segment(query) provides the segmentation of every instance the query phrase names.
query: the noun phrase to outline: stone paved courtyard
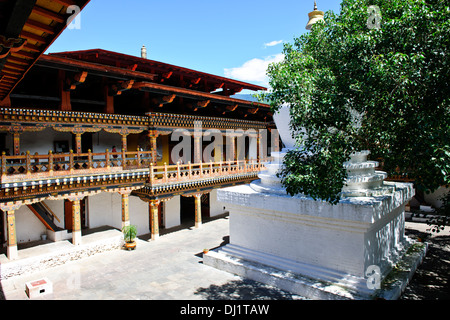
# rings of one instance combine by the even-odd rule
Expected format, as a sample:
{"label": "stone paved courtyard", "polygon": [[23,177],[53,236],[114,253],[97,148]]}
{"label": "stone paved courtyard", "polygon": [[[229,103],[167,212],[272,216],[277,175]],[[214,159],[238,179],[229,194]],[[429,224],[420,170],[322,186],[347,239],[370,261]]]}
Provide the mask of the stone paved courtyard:
{"label": "stone paved courtyard", "polygon": [[[214,248],[228,243],[228,216],[206,223],[199,229],[190,228],[163,235],[156,241],[139,240],[137,251],[116,250],[103,253],[30,274],[10,278],[1,282],[0,290],[1,298],[9,300],[28,300],[25,290],[25,283],[46,277],[53,283],[54,293],[37,299],[48,300],[204,300],[302,300],[302,297],[285,292],[273,287],[249,280],[203,265],[202,260],[202,249],[207,248]],[[417,272],[402,298],[408,300],[449,299],[448,289],[449,261],[449,231],[444,234],[427,239],[431,244],[429,254]],[[425,224],[407,223],[408,234],[412,237],[424,236]]]}

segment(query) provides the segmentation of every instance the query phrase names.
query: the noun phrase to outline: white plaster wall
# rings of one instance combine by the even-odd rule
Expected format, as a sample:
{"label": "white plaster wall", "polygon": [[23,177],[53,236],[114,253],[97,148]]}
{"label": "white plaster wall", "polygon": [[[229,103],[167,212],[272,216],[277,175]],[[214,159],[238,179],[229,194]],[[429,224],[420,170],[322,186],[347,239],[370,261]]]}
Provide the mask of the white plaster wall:
{"label": "white plaster wall", "polygon": [[338,223],[331,223],[305,215],[292,214],[272,211],[258,212],[251,209],[229,205],[230,215],[230,243],[236,245],[253,250],[320,267],[348,272],[354,274],[363,275],[364,260],[362,259],[364,251],[363,244],[364,236],[363,232],[350,232]]}
{"label": "white plaster wall", "polygon": [[181,224],[180,212],[180,196],[176,196],[171,199],[165,202],[164,207],[164,222],[165,228],[169,228],[173,227],[178,226]]}
{"label": "white plaster wall", "polygon": [[102,130],[102,131],[93,134],[92,140],[93,148],[92,152],[95,153],[102,153],[106,151],[107,148],[111,153],[113,145],[114,146],[116,146],[116,150],[119,152],[122,148],[122,140],[121,135],[117,134],[108,133]]}
{"label": "white plaster wall", "polygon": [[222,214],[226,212],[225,208],[224,210],[225,205],[217,200],[217,190],[215,189],[211,191],[209,196],[210,212],[210,217],[213,217]]}
{"label": "white plaster wall", "polygon": [[92,196],[88,197],[87,204],[88,202],[88,228],[94,228],[104,226],[111,226],[120,229],[122,220],[121,215],[121,195],[117,193],[102,192],[102,193]]}
{"label": "white plaster wall", "polygon": [[[88,220],[89,228],[94,228],[104,226],[110,226],[118,229],[122,229],[122,210],[121,195],[117,193],[104,192],[88,198],[88,213],[89,215]],[[129,212],[130,224],[137,226],[138,231],[138,235],[149,234],[149,209],[148,204],[137,197],[129,196]]]}
{"label": "white plaster wall", "polygon": [[450,192],[450,188],[440,187],[440,188],[435,191],[435,192],[428,194],[425,193],[424,196],[424,200],[435,208],[440,208],[443,204],[444,203],[440,200],[439,199],[444,196],[449,192]]}
{"label": "white plaster wall", "polygon": [[[26,132],[20,135],[20,149],[21,153],[29,150],[32,155],[36,153],[41,154],[48,154],[49,150],[54,150],[54,141],[69,141],[69,148],[73,149],[72,142],[72,134],[68,133],[58,132],[52,129],[46,129],[40,132]],[[7,148],[9,148],[11,156],[13,153],[13,139],[12,135],[8,135],[6,139]]]}
{"label": "white plaster wall", "polygon": [[[20,135],[20,153],[28,151],[32,154],[38,153],[39,154],[48,154],[49,150],[54,150],[54,141],[68,141],[70,149],[74,150],[76,148],[72,144],[72,134],[70,133],[58,132],[49,128],[39,132],[25,132]],[[116,146],[117,151],[121,151],[122,143],[121,135],[108,133],[103,131],[93,134],[92,137],[93,150],[90,150],[94,153],[101,153],[106,151],[106,149],[112,150],[112,146]],[[10,154],[13,155],[13,135],[8,134],[5,141],[6,147],[10,150]]]}
{"label": "white plaster wall", "polygon": [[[142,235],[150,233],[150,225],[149,218],[150,220],[149,209],[149,203],[142,201],[139,197],[129,196],[129,211],[130,223],[137,226],[138,235]],[[119,220],[121,221],[121,217]]]}
{"label": "white plaster wall", "polygon": [[17,243],[24,243],[32,241],[41,240],[41,235],[46,233],[46,228],[44,225],[26,205],[22,205],[19,209],[15,211],[16,233]]}
{"label": "white plaster wall", "polygon": [[64,221],[65,217],[64,210],[64,200],[55,200],[51,201],[49,200],[43,201],[58,218],[60,220],[58,223],[58,219],[54,219],[54,221],[55,225],[63,229],[65,225]]}

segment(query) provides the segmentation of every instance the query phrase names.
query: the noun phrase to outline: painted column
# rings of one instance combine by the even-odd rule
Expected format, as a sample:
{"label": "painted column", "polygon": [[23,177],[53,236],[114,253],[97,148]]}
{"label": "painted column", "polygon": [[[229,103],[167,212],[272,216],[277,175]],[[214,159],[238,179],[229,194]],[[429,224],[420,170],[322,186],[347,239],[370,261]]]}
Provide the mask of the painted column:
{"label": "painted column", "polygon": [[195,197],[195,228],[200,228],[202,224],[202,219],[201,204],[201,200],[202,194],[196,194]]}
{"label": "painted column", "polygon": [[194,136],[194,164],[198,164],[202,162],[202,147],[201,145],[202,141],[200,136]]}
{"label": "painted column", "polygon": [[194,140],[194,164],[198,164],[203,162],[203,157],[202,152],[203,154],[202,141],[203,134],[202,129],[202,122],[200,121],[194,121],[194,132],[193,136]]}
{"label": "painted column", "polygon": [[151,160],[154,165],[157,165],[157,139],[158,135],[157,131],[152,130],[151,132],[150,130],[148,135],[150,140],[150,142]]}
{"label": "painted column", "polygon": [[128,193],[121,193],[122,199],[122,228],[130,225],[129,214],[129,195],[130,193],[126,192]]}
{"label": "painted column", "polygon": [[159,237],[159,207],[160,201],[158,200],[151,200],[149,206],[150,204],[150,210],[151,230],[151,240],[157,240]]}
{"label": "painted column", "polygon": [[6,213],[6,219],[7,251],[7,256],[9,260],[14,260],[18,258],[17,235],[16,235],[15,212],[20,208],[23,203],[21,202],[12,202],[10,203],[5,203],[0,205],[0,209]]}
{"label": "painted column", "polygon": [[76,133],[75,137],[76,147],[76,153],[78,154],[82,153],[81,150],[82,152],[81,141],[81,133]]}
{"label": "painted column", "polygon": [[18,258],[18,253],[17,240],[16,233],[15,216],[15,212],[16,211],[12,210],[11,211],[7,211],[7,256],[9,260],[14,260]]}
{"label": "painted column", "polygon": [[76,246],[81,245],[82,234],[81,233],[81,223],[80,204],[80,200],[78,199],[72,201],[72,220],[73,224],[72,228],[72,244]]}
{"label": "painted column", "polygon": [[122,151],[127,152],[127,135],[123,134],[122,135]]}
{"label": "painted column", "polygon": [[20,155],[20,133],[13,133],[13,155]]}

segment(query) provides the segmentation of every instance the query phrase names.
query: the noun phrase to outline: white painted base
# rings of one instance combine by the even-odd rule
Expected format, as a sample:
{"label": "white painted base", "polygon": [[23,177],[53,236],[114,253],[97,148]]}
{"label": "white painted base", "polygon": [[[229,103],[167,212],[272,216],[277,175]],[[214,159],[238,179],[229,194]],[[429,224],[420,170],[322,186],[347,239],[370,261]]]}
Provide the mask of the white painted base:
{"label": "white painted base", "polygon": [[[391,281],[381,284],[380,289],[375,291],[367,290],[367,279],[359,279],[348,275],[335,273],[331,270],[319,269],[290,260],[261,253],[250,252],[251,259],[242,258],[248,254],[245,249],[231,245],[203,254],[203,264],[240,276],[273,286],[313,300],[358,300],[377,299],[394,300],[399,298],[425,256],[427,249],[427,244],[422,244],[413,252],[404,254],[398,265],[402,267],[402,271],[394,275],[389,274]],[[327,281],[305,275],[307,269],[318,277],[333,279]],[[354,290],[358,282],[362,287],[362,291]]]}
{"label": "white painted base", "polygon": [[285,195],[261,193],[248,186],[239,186],[218,190],[218,200],[225,203],[230,213],[230,244],[216,252],[223,257],[253,262],[291,274],[295,277],[308,278],[319,283],[326,283],[325,287],[334,286],[342,287],[354,297],[370,297],[377,290],[368,284],[369,272],[373,267],[377,268],[377,276],[380,283],[403,256],[412,243],[404,234],[404,215],[405,205],[413,195],[414,191],[411,184],[388,183],[395,191],[384,196],[346,198],[335,206],[303,196],[292,197]]}
{"label": "white painted base", "polygon": [[73,231],[72,234],[72,244],[76,246],[78,246],[82,244],[82,235],[81,231]]}
{"label": "white painted base", "polygon": [[13,246],[8,246],[7,249],[7,256],[9,260],[14,260],[18,259],[18,249],[17,245]]}

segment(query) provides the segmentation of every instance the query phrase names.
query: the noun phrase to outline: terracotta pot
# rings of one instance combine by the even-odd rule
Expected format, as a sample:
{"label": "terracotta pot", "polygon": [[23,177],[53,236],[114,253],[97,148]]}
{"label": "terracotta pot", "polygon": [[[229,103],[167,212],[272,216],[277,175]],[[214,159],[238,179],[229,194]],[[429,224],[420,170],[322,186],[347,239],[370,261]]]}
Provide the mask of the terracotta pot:
{"label": "terracotta pot", "polygon": [[134,241],[132,242],[126,242],[125,244],[125,248],[128,250],[134,250],[136,247],[136,242]]}

